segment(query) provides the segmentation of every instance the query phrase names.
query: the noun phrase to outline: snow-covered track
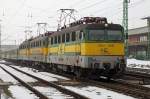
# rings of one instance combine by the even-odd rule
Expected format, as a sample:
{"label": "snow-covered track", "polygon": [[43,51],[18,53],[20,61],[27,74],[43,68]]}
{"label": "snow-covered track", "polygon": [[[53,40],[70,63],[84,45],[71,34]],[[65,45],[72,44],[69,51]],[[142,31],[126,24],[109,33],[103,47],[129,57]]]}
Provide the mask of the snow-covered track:
{"label": "snow-covered track", "polygon": [[128,67],[127,66],[126,71],[131,72],[146,73],[146,74],[150,73],[150,69],[137,68],[134,68]]}
{"label": "snow-covered track", "polygon": [[52,82],[49,82],[43,79],[30,74],[18,69],[14,67],[9,65],[9,67],[10,67],[18,71],[31,77],[47,85],[55,88],[60,91],[64,93],[72,96],[77,99],[90,99],[88,97],[84,96],[70,90],[60,86]]}
{"label": "snow-covered track", "polygon": [[92,83],[96,86],[101,86],[114,91],[124,93],[124,94],[132,96],[136,98],[145,99],[150,99],[150,88],[149,88],[142,86],[126,82],[119,80],[112,80],[108,82],[106,81],[101,81],[87,80],[87,81],[84,79],[82,80],[89,83],[93,84]]}
{"label": "snow-covered track", "polygon": [[125,74],[125,75],[132,76],[143,79],[150,79],[150,74],[137,72],[130,71],[126,71]]}
{"label": "snow-covered track", "polygon": [[25,87],[31,91],[37,96],[41,99],[48,99],[48,97],[44,95],[36,89],[31,86],[19,78],[8,71],[1,66],[0,66],[2,69],[14,78],[19,82]]}

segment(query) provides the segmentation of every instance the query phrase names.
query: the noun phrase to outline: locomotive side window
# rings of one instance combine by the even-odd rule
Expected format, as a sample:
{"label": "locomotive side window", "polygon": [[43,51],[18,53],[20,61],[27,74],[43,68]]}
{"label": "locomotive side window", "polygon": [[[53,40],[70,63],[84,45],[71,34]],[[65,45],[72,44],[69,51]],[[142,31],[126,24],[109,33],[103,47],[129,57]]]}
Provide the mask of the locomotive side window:
{"label": "locomotive side window", "polygon": [[65,34],[63,34],[62,37],[62,43],[66,42],[65,41]]}
{"label": "locomotive side window", "polygon": [[82,40],[83,38],[83,31],[80,31],[79,35],[79,39]]}
{"label": "locomotive side window", "polygon": [[73,42],[74,41],[76,40],[76,32],[72,32],[71,38]]}
{"label": "locomotive side window", "polygon": [[38,46],[40,46],[40,41],[38,41]]}
{"label": "locomotive side window", "polygon": [[61,43],[61,38],[59,34],[58,37],[58,44]]}
{"label": "locomotive side window", "polygon": [[41,41],[39,41],[39,45],[41,46]]}
{"label": "locomotive side window", "polygon": [[47,42],[44,38],[43,42],[43,46],[47,46]]}
{"label": "locomotive side window", "polygon": [[38,46],[38,42],[36,40],[36,48]]}
{"label": "locomotive side window", "polygon": [[35,47],[35,42],[33,42],[33,47]]}
{"label": "locomotive side window", "polygon": [[53,37],[51,37],[51,45],[53,45]]}
{"label": "locomotive side window", "polygon": [[66,35],[66,42],[69,42],[70,38],[70,36],[68,32]]}
{"label": "locomotive side window", "polygon": [[55,36],[54,39],[54,43],[57,44],[57,36]]}

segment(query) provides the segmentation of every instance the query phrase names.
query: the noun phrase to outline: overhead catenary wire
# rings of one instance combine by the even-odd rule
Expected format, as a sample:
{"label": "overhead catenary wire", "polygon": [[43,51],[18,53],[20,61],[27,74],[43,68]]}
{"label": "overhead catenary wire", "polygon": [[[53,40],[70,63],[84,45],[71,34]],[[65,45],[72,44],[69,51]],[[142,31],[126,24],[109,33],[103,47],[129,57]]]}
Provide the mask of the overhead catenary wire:
{"label": "overhead catenary wire", "polygon": [[86,9],[88,9],[92,7],[103,3],[109,0],[101,0],[103,1],[99,1],[95,3],[82,8],[81,8],[77,10],[84,11]]}

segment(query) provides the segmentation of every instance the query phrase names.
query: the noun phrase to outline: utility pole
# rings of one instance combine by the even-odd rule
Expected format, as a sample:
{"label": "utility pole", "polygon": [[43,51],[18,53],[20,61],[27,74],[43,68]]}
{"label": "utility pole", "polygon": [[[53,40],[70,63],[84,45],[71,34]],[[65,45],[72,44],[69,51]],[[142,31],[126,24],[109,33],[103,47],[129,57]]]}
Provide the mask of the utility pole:
{"label": "utility pole", "polygon": [[125,40],[125,53],[127,58],[128,56],[128,2],[129,4],[130,0],[123,0],[123,19],[122,23],[124,28],[124,32],[125,36],[124,34]]}
{"label": "utility pole", "polygon": [[[1,36],[2,28],[1,21],[3,20],[0,20],[0,54],[2,50],[1,49]],[[0,55],[0,57],[1,57],[1,56]]]}
{"label": "utility pole", "polygon": [[60,9],[60,13],[61,11],[58,24],[58,31],[61,30],[61,27],[66,26],[68,23],[69,25],[71,20],[76,21],[75,15],[75,11],[77,10],[74,9]]}
{"label": "utility pole", "polygon": [[145,20],[146,18],[147,22],[148,31],[147,40],[147,54],[146,52],[147,55],[146,56],[149,61],[150,59],[150,15],[149,17],[141,18]]}
{"label": "utility pole", "polygon": [[24,33],[25,31],[25,39],[28,40],[26,39],[31,38],[32,31],[30,26],[26,26],[25,29]]}

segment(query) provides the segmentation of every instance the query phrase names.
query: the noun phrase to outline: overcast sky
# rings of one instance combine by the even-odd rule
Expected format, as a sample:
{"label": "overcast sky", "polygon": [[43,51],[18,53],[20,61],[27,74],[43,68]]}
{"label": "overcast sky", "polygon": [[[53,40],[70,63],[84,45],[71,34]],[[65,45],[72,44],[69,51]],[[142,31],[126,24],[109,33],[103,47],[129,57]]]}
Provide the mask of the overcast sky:
{"label": "overcast sky", "polygon": [[[122,24],[122,4],[123,0],[0,0],[0,16],[2,27],[2,44],[18,44],[24,40],[25,40],[25,35],[24,31],[26,26],[32,26],[33,33],[32,34],[33,36],[37,35],[37,27],[36,23],[39,22],[44,22],[48,23],[48,30],[56,30],[58,22],[57,22],[59,15],[59,11],[57,10],[64,8],[72,8],[77,10],[76,14],[77,18],[79,18],[85,16],[100,16],[107,17],[109,22],[118,23],[118,24]],[[150,0],[130,0],[129,9],[129,28],[134,28],[141,27],[146,25],[146,21],[140,19],[147,16],[150,16]]]}

